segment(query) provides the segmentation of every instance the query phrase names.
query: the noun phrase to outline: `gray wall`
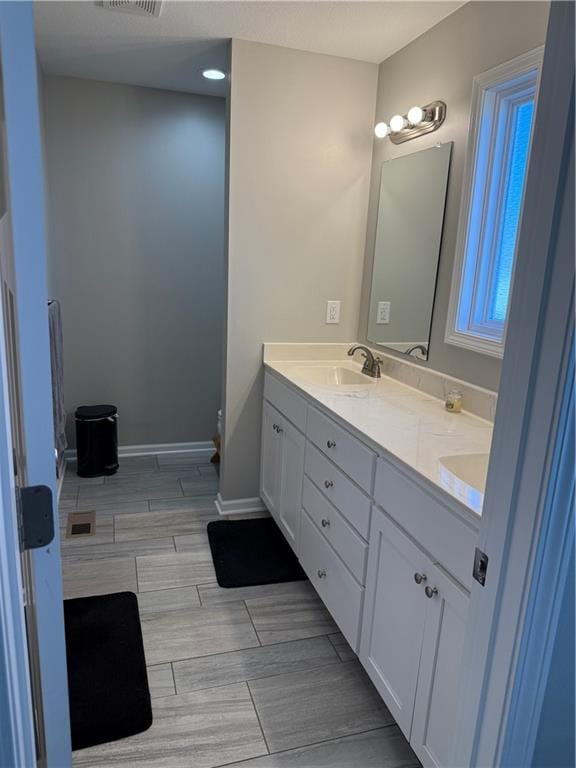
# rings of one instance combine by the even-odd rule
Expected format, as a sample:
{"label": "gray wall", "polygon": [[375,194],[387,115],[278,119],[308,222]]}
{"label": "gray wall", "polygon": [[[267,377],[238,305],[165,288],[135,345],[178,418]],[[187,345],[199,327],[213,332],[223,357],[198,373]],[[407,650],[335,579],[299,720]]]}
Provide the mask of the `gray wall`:
{"label": "gray wall", "polygon": [[223,99],[61,77],[45,77],[44,98],[51,249],[51,287],[63,310],[66,406],[69,413],[82,403],[112,402],[119,407],[121,445],[209,440],[215,431],[216,411],[220,405],[224,294],[224,219],[225,103]]}
{"label": "gray wall", "polygon": [[451,165],[443,241],[428,363],[423,365],[492,389],[499,388],[500,360],[443,343],[452,274],[470,111],[472,81],[474,76],[544,43],[549,5],[541,2],[470,2],[380,65],[379,70],[376,121],[387,120],[395,113],[404,113],[414,104],[424,104],[440,98],[447,103],[447,118],[443,126],[433,134],[396,146],[387,139],[374,141],[371,188],[367,233],[364,278],[358,337],[366,341],[366,333],[378,205],[378,193],[382,161],[426,148],[437,142],[454,141]]}
{"label": "gray wall", "polygon": [[[234,40],[232,46],[230,129],[227,352],[225,386],[225,440],[220,490],[224,500],[258,497],[259,473],[263,341],[335,342],[352,340],[356,337],[363,261],[377,73],[377,65],[283,48]],[[326,299],[342,300],[341,324],[325,325]]]}

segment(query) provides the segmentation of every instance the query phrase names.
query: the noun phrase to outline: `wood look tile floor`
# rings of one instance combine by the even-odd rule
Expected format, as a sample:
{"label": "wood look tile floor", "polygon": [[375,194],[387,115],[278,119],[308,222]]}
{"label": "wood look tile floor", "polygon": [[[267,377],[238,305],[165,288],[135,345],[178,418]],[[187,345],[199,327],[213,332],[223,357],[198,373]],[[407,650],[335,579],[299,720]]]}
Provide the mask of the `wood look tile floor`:
{"label": "wood look tile floor", "polygon": [[[128,590],[137,592],[154,716],[153,726],[146,732],[123,740],[74,752],[74,765],[84,767],[138,766],[165,768],[368,768],[417,768],[420,763],[308,581],[225,590],[217,586],[206,533],[206,523],[218,518],[214,504],[218,478],[207,458],[181,454],[122,458],[120,470],[113,478],[79,479],[72,464],[68,467],[61,494],[60,519],[65,598]],[[66,520],[70,511],[96,511],[96,535],[66,539]]]}

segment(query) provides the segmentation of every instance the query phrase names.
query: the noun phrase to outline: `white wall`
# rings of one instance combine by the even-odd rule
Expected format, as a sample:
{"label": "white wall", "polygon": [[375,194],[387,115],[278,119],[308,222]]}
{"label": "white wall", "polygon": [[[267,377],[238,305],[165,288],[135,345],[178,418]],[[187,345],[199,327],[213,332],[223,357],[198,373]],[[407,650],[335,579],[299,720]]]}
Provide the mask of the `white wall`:
{"label": "white wall", "polygon": [[[230,127],[227,354],[225,380],[225,444],[220,492],[225,500],[258,496],[259,474],[263,341],[347,341],[356,338],[359,308],[371,158],[377,65],[289,49],[236,40],[232,42]],[[325,325],[326,299],[342,300],[341,324]]]}
{"label": "white wall", "polygon": [[51,249],[51,287],[63,310],[66,406],[70,415],[79,404],[110,402],[119,407],[121,444],[142,444],[209,440],[215,431],[216,412],[220,404],[224,290],[224,250],[225,104],[223,99],[61,77],[45,78],[44,96]]}
{"label": "white wall", "polygon": [[444,337],[460,207],[461,188],[467,144],[473,77],[545,42],[549,4],[542,2],[469,2],[416,40],[383,62],[379,68],[376,119],[388,121],[393,114],[404,113],[414,104],[424,104],[439,99],[447,103],[447,117],[443,126],[434,133],[400,145],[394,145],[387,139],[374,141],[371,189],[366,245],[365,271],[358,334],[360,340],[366,340],[367,322],[382,161],[433,146],[437,142],[454,141],[452,155],[439,272],[428,362],[423,365],[494,390],[498,388],[501,362],[497,359],[445,344]]}

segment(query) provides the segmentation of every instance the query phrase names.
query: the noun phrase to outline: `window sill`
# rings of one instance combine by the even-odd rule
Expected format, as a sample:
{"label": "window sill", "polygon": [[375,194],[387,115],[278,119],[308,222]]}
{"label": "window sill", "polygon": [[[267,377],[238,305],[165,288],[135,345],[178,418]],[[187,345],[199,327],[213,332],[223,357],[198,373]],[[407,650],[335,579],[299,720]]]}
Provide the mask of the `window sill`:
{"label": "window sill", "polygon": [[453,331],[445,335],[445,343],[482,354],[501,359],[503,358],[504,350],[504,343],[492,340],[476,335]]}

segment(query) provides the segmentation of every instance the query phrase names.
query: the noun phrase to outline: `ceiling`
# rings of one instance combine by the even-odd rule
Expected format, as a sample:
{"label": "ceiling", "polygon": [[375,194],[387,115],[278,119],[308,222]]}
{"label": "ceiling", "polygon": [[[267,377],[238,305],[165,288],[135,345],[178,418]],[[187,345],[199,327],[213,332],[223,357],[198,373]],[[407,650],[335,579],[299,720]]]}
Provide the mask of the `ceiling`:
{"label": "ceiling", "polygon": [[463,5],[462,1],[382,1],[312,0],[297,2],[278,0],[164,0],[159,18],[149,18],[105,9],[91,0],[35,0],[35,10],[38,54],[43,68],[47,73],[212,95],[225,95],[226,81],[210,82],[201,77],[202,70],[209,67],[227,69],[227,40],[235,38],[378,63],[406,45]]}

